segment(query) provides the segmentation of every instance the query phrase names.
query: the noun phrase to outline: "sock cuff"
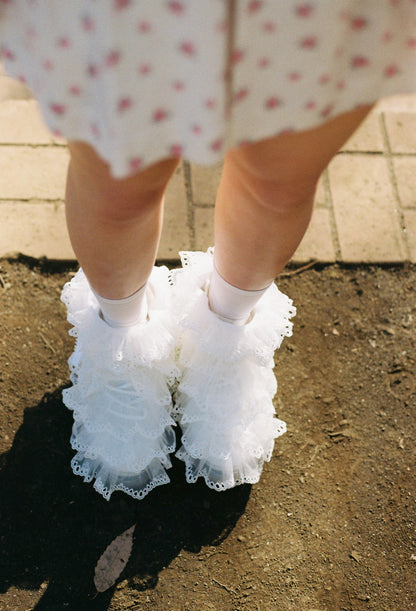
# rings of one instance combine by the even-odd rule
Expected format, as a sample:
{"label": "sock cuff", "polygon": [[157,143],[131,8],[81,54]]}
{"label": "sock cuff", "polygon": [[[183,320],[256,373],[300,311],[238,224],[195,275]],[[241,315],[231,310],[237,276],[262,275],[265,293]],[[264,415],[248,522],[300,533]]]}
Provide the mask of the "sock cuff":
{"label": "sock cuff", "polygon": [[131,295],[125,298],[117,299],[111,299],[105,298],[101,296],[93,289],[91,289],[95,296],[99,302],[110,306],[119,304],[124,305],[130,304],[136,300],[141,294],[145,292],[146,288],[146,284],[139,289]]}
{"label": "sock cuff", "polygon": [[262,289],[252,290],[241,289],[232,285],[225,280],[218,271],[214,262],[212,274],[216,276],[219,280],[229,291],[234,293],[235,295],[248,296],[250,295],[254,297],[257,296],[259,297],[269,288],[270,284],[263,288]]}
{"label": "sock cuff", "polygon": [[262,289],[253,291],[241,289],[232,285],[222,278],[214,265],[210,280],[208,295],[209,305],[212,311],[216,313],[218,317],[227,322],[238,325],[243,325],[247,322],[254,307],[261,297],[266,292],[270,285]]}
{"label": "sock cuff", "polygon": [[100,306],[102,318],[112,327],[126,327],[135,325],[146,320],[148,312],[147,304],[146,289],[147,285],[145,284],[133,294],[125,298],[119,299],[111,299],[105,298],[96,293],[92,288],[92,290]]}

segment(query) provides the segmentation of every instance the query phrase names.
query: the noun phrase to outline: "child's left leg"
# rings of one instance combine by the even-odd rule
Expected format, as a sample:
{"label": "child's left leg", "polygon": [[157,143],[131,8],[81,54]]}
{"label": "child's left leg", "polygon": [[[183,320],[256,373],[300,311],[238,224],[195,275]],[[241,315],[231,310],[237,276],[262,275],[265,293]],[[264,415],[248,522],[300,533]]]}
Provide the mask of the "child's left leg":
{"label": "child's left leg", "polygon": [[247,290],[261,289],[273,282],[296,250],[308,226],[312,212],[315,190],[319,177],[331,159],[356,129],[372,108],[368,106],[340,116],[312,130],[284,135],[233,150],[226,157],[215,209],[215,261],[220,275],[232,285]]}
{"label": "child's left leg", "polygon": [[291,334],[290,318],[295,312],[290,300],[279,292],[273,281],[295,251],[309,223],[317,181],[329,161],[368,113],[369,108],[361,108],[308,132],[289,134],[231,151],[226,157],[216,204],[214,262],[209,255],[187,254],[184,271],[178,275],[178,284],[182,282],[180,293],[188,294],[190,303],[182,323],[185,329],[180,354],[182,378],[178,388],[176,411],[183,430],[182,445],[177,454],[185,462],[188,482],[193,482],[202,476],[210,487],[221,490],[243,483],[258,482],[264,461],[270,460],[275,438],[285,432],[285,423],[275,418],[272,399],[276,390],[273,354],[285,337]]}

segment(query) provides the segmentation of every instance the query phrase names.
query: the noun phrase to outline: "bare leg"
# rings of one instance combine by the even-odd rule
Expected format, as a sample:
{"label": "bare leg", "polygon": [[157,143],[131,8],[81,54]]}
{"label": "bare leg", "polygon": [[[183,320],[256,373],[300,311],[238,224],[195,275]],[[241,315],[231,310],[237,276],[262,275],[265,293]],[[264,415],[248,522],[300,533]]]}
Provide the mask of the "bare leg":
{"label": "bare leg", "polygon": [[[201,476],[212,489],[223,490],[242,483],[258,482],[265,461],[270,460],[275,438],[285,433],[285,423],[274,418],[273,398],[276,388],[273,370],[273,354],[285,337],[291,335],[291,317],[294,313],[291,301],[270,285],[296,249],[310,220],[316,184],[322,171],[331,158],[368,112],[368,108],[338,118],[316,130],[283,136],[231,151],[226,157],[216,203],[215,228],[215,266],[219,274],[212,272],[207,297],[200,294],[186,315],[191,319],[184,325],[193,331],[184,337],[184,352],[178,356],[183,373],[176,396],[176,408],[183,433],[182,446],[176,455],[185,462],[187,482],[193,483]],[[204,288],[208,276],[198,272],[199,258],[189,258],[183,274],[184,288],[195,285],[195,277],[200,278],[200,287]],[[261,296],[265,296],[253,317],[249,316]],[[193,355],[197,366],[189,362],[189,354]],[[204,264],[208,270],[211,262],[205,259]],[[207,368],[201,375],[201,362]]]}
{"label": "bare leg", "polygon": [[[108,500],[114,490],[121,490],[136,498],[142,498],[153,488],[169,481],[165,470],[171,466],[169,455],[175,448],[175,435],[172,428],[172,401],[166,372],[176,369],[171,356],[173,349],[173,337],[163,329],[170,316],[168,275],[166,267],[155,270],[151,292],[137,290],[145,285],[153,266],[159,239],[162,216],[162,200],[166,185],[178,162],[173,159],[167,159],[128,179],[114,181],[107,166],[87,144],[71,142],[69,146],[71,155],[67,187],[67,220],[73,247],[89,283],[80,272],[64,287],[63,296],[77,341],[75,350],[69,361],[73,386],[63,391],[63,401],[75,414],[71,441],[73,449],[78,450],[71,463],[74,472],[88,481],[95,480],[94,488]],[[97,303],[91,300],[90,284],[96,293],[102,316],[98,316]]]}
{"label": "bare leg", "polygon": [[307,228],[311,217],[317,181],[331,159],[364,119],[372,107],[365,107],[343,115],[315,129],[295,134],[288,134],[230,151],[226,157],[216,202],[215,219],[215,262],[219,273],[230,285],[247,290],[259,290],[271,283],[293,255]]}
{"label": "bare leg", "polygon": [[129,296],[144,285],[151,271],[156,255],[160,234],[163,213],[162,204],[163,195],[167,184],[178,163],[178,159],[166,159],[130,178],[119,180],[112,178],[107,164],[101,160],[89,145],[72,141],[69,145],[71,157],[68,173],[66,197],[66,210],[68,229],[75,253],[93,289],[101,296],[110,299],[121,299]]}

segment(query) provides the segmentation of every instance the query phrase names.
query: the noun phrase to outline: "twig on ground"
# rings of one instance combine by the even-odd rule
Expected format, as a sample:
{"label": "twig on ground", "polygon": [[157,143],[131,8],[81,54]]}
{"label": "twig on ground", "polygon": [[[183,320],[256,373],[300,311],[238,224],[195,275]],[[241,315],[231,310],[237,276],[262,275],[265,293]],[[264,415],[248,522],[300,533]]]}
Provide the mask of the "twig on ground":
{"label": "twig on ground", "polygon": [[45,344],[51,351],[54,354],[56,354],[56,350],[54,348],[48,341],[40,331],[39,334],[41,338]]}
{"label": "twig on ground", "polygon": [[235,595],[235,591],[231,588],[230,588],[224,584],[223,584],[215,579],[213,577],[212,582],[214,583],[227,591],[227,592]]}
{"label": "twig on ground", "polygon": [[284,272],[279,275],[279,277],[290,277],[299,274],[308,269],[314,266],[318,261],[314,259],[307,264],[295,270],[287,272]]}

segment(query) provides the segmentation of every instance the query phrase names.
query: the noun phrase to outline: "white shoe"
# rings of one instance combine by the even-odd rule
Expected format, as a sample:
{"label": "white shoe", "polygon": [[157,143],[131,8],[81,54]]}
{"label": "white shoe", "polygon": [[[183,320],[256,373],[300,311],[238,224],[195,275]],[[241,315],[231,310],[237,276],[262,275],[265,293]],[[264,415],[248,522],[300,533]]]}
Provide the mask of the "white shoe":
{"label": "white shoe", "polygon": [[275,349],[279,347],[284,337],[292,335],[292,324],[289,320],[296,312],[291,300],[280,292],[274,284],[264,294],[256,305],[247,323],[243,326],[237,326],[221,320],[210,309],[208,303],[209,280],[213,265],[213,249],[207,252],[181,253],[183,268],[174,273],[175,307],[182,331],[179,336],[177,361],[180,374],[175,400],[174,414],[182,429],[182,446],[175,455],[186,463],[186,480],[192,484],[202,476],[208,486],[217,490],[224,490],[245,483],[255,483],[259,481],[264,462],[270,460],[276,438],[286,431],[286,423],[276,418],[272,399],[278,386],[273,372]]}
{"label": "white shoe", "polygon": [[71,445],[77,452],[71,463],[73,471],[89,482],[95,479],[94,487],[107,501],[116,489],[140,499],[157,486],[170,481],[165,469],[171,466],[169,455],[175,448],[175,436],[173,428],[171,392],[169,386],[175,378],[176,370],[172,354],[174,343],[171,324],[169,272],[166,267],[155,267],[148,282],[146,293],[149,306],[149,315],[146,321],[132,327],[112,328],[102,320],[98,303],[82,270],[63,288],[62,299],[68,310],[68,320],[73,326],[70,332],[76,339],[75,349],[69,361],[73,386],[63,391],[63,400],[66,406],[73,411],[74,418]]}

